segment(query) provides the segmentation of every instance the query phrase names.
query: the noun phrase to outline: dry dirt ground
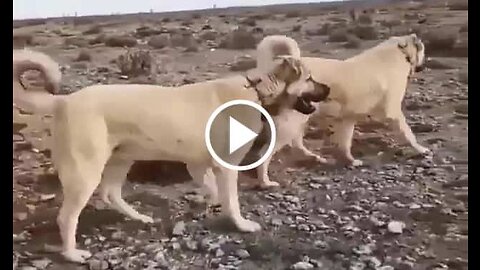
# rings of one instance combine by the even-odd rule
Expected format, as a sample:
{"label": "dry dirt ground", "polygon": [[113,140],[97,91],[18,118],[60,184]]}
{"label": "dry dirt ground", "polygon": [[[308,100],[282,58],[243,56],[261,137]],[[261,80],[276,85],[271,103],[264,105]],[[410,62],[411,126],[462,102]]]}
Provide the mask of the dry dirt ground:
{"label": "dry dirt ground", "polygon": [[[203,198],[197,194],[182,163],[142,162],[133,166],[123,196],[141,212],[153,215],[157,223],[148,226],[128,219],[109,209],[97,198],[93,198],[82,214],[77,238],[80,246],[90,249],[94,255],[86,265],[69,264],[50,251],[60,242],[55,220],[62,197],[60,186],[50,161],[48,147],[48,118],[30,116],[14,110],[13,159],[14,183],[13,197],[14,269],[101,269],[416,269],[468,269],[468,3],[433,1],[425,4],[414,2],[386,5],[360,12],[353,22],[347,6],[301,5],[252,9],[234,9],[166,14],[143,14],[126,16],[79,18],[63,18],[33,22],[16,22],[14,43],[16,47],[26,46],[49,54],[63,66],[63,89],[67,92],[98,83],[122,83],[141,82],[176,85],[220,77],[253,67],[254,45],[265,35],[279,33],[290,35],[299,42],[305,55],[335,58],[346,58],[374,45],[389,36],[417,32],[427,45],[428,69],[412,77],[404,103],[406,115],[420,141],[435,151],[433,157],[421,157],[413,154],[410,148],[397,145],[380,125],[367,124],[360,126],[353,147],[354,154],[365,161],[365,166],[358,168],[319,165],[288,149],[275,156],[270,173],[272,179],[283,183],[282,187],[270,190],[259,190],[252,185],[251,175],[241,175],[241,202],[243,215],[262,223],[263,231],[251,234],[238,233],[227,223],[217,218],[217,210],[210,210],[207,219]],[[314,118],[305,138],[309,148],[319,151],[321,121]],[[131,53],[140,50],[149,52],[131,62],[115,60],[128,50],[121,46],[128,46]],[[37,83],[35,74],[26,74],[33,88]]]}

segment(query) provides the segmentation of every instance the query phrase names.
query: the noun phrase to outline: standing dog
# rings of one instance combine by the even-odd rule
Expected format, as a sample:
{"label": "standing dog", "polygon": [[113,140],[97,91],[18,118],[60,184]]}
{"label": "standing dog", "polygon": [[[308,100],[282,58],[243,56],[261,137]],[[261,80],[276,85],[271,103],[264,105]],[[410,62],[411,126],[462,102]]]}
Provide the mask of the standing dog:
{"label": "standing dog", "polygon": [[[361,166],[362,162],[354,158],[351,153],[351,144],[355,125],[357,121],[370,117],[387,121],[400,136],[420,153],[428,153],[428,149],[419,144],[407,123],[401,108],[401,104],[407,87],[409,76],[422,69],[424,61],[424,46],[422,42],[415,34],[392,37],[374,47],[346,60],[339,60],[308,57],[302,57],[302,62],[306,64],[315,80],[327,84],[330,88],[329,100],[318,106],[318,112],[324,121],[329,121],[332,131],[328,139],[336,145],[341,157],[354,166]],[[277,127],[277,151],[288,144],[301,150],[308,156],[314,157],[320,162],[325,162],[325,159],[307,150],[303,144],[304,128],[310,116],[290,110],[284,110],[280,114],[275,116],[274,120]],[[274,62],[270,61],[278,54],[289,54],[297,58],[300,57],[300,50],[296,41],[286,36],[276,35],[266,37],[260,42],[257,48],[257,68],[261,70],[268,70]],[[263,186],[275,186],[279,183],[270,181],[268,177],[269,159],[262,166],[258,167],[257,172],[259,180]]]}
{"label": "standing dog", "polygon": [[[271,71],[251,76],[238,76],[176,87],[164,87],[152,85],[93,85],[69,95],[58,95],[61,76],[57,63],[42,53],[25,50],[13,52],[14,103],[21,108],[35,112],[53,114],[52,134],[53,138],[52,158],[63,187],[64,199],[57,219],[63,244],[62,254],[70,261],[81,262],[92,255],[88,251],[77,249],[75,237],[79,215],[98,186],[104,202],[131,218],[148,223],[154,222],[151,217],[140,214],[123,200],[121,192],[127,173],[134,160],[165,160],[185,162],[194,180],[200,183],[212,183],[211,178],[215,177],[216,185],[210,184],[211,192],[215,197],[217,187],[223,214],[230,218],[240,231],[253,232],[262,229],[258,223],[244,218],[240,212],[237,189],[237,172],[222,167],[212,159],[204,142],[204,129],[210,114],[223,103],[237,99],[251,100],[265,107],[290,107],[306,113],[313,113],[311,102],[326,98],[328,89],[313,81],[300,61],[289,56],[276,57]],[[39,70],[46,81],[46,92],[27,91],[19,79],[23,72],[30,69]],[[239,116],[239,121],[251,127],[261,127],[261,116]],[[227,136],[220,131],[212,135],[214,140],[220,140],[227,147]],[[246,153],[239,150],[237,160],[241,160]]]}

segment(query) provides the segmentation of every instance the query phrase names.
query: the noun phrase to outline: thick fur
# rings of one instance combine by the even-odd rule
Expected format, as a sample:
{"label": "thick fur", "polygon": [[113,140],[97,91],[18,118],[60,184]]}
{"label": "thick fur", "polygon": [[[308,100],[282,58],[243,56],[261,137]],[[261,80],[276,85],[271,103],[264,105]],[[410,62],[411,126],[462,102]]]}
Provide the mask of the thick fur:
{"label": "thick fur", "polygon": [[[53,137],[52,158],[63,187],[64,200],[57,219],[63,243],[63,254],[69,261],[82,262],[91,255],[88,251],[77,249],[75,236],[79,215],[98,186],[102,198],[108,204],[130,218],[148,223],[154,222],[151,217],[141,214],[123,200],[121,192],[127,173],[134,160],[165,160],[185,162],[190,173],[196,182],[207,185],[208,192],[222,204],[222,213],[229,217],[240,231],[251,232],[260,230],[260,225],[243,217],[240,212],[237,189],[237,172],[219,166],[208,153],[204,140],[204,129],[210,114],[220,105],[233,99],[245,99],[267,106],[296,106],[299,98],[305,106],[304,111],[309,113],[309,101],[324,97],[324,91],[314,86],[300,61],[290,57],[277,57],[272,69],[265,73],[258,73],[249,77],[238,76],[176,87],[164,87],[152,85],[93,85],[69,95],[55,96],[59,87],[60,77],[58,66],[50,57],[37,52],[19,51],[14,53],[14,102],[26,110],[53,114],[52,133]],[[25,89],[20,82],[21,72],[32,67],[41,71],[49,86],[49,92],[32,92]],[[261,117],[239,115],[238,120],[250,127],[262,128]],[[224,141],[228,138],[226,134],[213,134],[213,140]],[[246,150],[236,151],[238,163],[247,152]]]}
{"label": "thick fur", "polygon": [[[414,135],[406,122],[405,117],[401,109],[401,105],[407,86],[409,76],[415,71],[419,71],[423,65],[424,59],[424,46],[416,34],[393,37],[380,44],[344,61],[339,60],[309,57],[301,57],[302,61],[308,68],[316,81],[324,83],[330,87],[329,101],[319,105],[317,111],[324,120],[329,122],[332,132],[328,139],[336,145],[341,158],[353,165],[361,165],[362,161],[354,159],[350,150],[354,130],[354,126],[357,121],[368,117],[388,121],[401,137],[420,153],[426,153],[430,150],[417,143]],[[274,117],[277,128],[277,151],[288,144],[303,151],[307,156],[313,157],[320,162],[327,162],[324,158],[307,150],[303,144],[304,129],[310,115],[303,115],[291,110],[284,110],[283,114]],[[261,41],[257,48],[257,66],[266,68],[270,65],[259,61],[268,61],[268,57],[274,56],[273,47],[291,46],[290,50],[297,58],[299,50],[298,45],[293,39],[283,36],[268,36]],[[265,186],[273,186],[279,184],[269,180],[268,175],[269,159],[258,169],[259,182]]]}

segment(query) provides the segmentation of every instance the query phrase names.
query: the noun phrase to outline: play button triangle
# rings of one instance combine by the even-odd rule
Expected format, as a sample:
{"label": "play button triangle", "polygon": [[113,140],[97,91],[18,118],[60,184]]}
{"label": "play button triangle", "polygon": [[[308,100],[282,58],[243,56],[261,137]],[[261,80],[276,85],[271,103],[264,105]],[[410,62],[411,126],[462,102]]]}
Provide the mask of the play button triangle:
{"label": "play button triangle", "polygon": [[252,140],[258,136],[258,134],[254,132],[250,129],[232,117],[229,117],[229,154],[231,154]]}

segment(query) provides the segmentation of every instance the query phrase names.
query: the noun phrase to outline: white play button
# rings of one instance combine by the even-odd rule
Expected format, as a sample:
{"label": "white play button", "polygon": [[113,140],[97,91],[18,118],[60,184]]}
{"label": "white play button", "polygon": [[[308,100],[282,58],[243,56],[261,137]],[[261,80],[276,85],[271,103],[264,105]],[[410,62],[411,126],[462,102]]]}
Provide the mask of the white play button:
{"label": "white play button", "polygon": [[229,117],[229,153],[231,154],[247,143],[254,139],[259,135],[250,129],[232,117]]}
{"label": "white play button", "polygon": [[[233,100],[223,104],[214,110],[207,122],[205,130],[205,142],[209,153],[218,164],[229,169],[240,171],[249,170],[257,167],[265,161],[271,154],[275,145],[276,132],[273,119],[263,107],[254,102],[246,100]],[[255,149],[259,149],[257,153]]]}

